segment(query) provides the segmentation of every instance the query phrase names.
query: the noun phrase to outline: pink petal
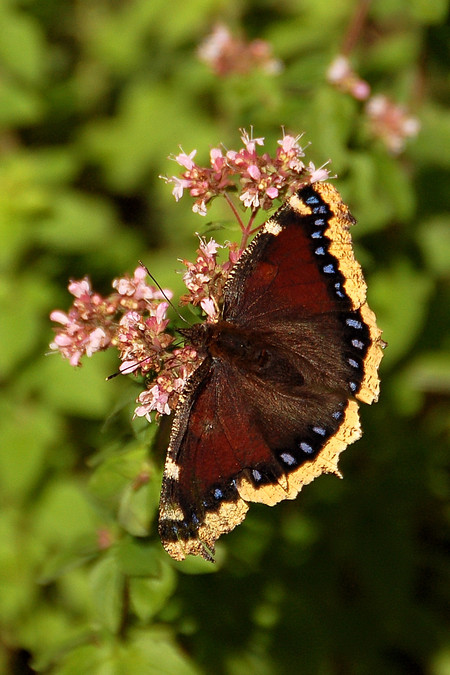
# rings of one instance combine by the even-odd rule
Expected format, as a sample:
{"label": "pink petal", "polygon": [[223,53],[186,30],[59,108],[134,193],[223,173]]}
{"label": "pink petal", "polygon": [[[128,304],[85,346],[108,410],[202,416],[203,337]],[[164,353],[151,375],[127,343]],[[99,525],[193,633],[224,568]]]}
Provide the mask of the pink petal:
{"label": "pink petal", "polygon": [[253,180],[257,181],[261,178],[261,173],[259,169],[256,165],[253,164],[248,167],[248,172],[250,176]]}
{"label": "pink petal", "polygon": [[51,312],[50,317],[51,320],[60,323],[64,325],[66,325],[70,323],[69,319],[65,313],[59,310],[55,310]]}
{"label": "pink petal", "polygon": [[206,298],[202,300],[201,300],[200,304],[202,308],[208,316],[212,319],[216,318],[217,314],[217,310],[215,305],[212,299],[210,298]]}
{"label": "pink petal", "polygon": [[271,199],[274,199],[278,197],[279,192],[277,188],[275,187],[269,187],[266,191],[267,196]]}
{"label": "pink petal", "polygon": [[67,335],[63,333],[58,333],[55,337],[54,343],[58,345],[58,347],[64,347],[69,346],[73,344],[73,339]]}
{"label": "pink petal", "polygon": [[68,289],[70,293],[76,297],[80,298],[84,295],[90,295],[91,291],[91,287],[89,282],[86,278],[80,281],[73,281],[69,284]]}

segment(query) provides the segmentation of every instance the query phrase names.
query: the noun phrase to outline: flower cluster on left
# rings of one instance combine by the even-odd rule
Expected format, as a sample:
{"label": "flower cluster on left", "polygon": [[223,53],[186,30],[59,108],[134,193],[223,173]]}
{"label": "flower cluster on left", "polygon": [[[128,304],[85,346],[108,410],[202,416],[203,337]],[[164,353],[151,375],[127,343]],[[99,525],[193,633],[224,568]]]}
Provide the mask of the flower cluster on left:
{"label": "flower cluster on left", "polygon": [[[151,411],[168,414],[175,406],[178,395],[187,376],[192,369],[193,356],[191,348],[170,349],[175,337],[165,330],[169,324],[165,314],[172,294],[170,290],[161,291],[146,282],[147,271],[139,266],[132,277],[127,275],[113,281],[114,292],[106,298],[93,291],[88,278],[70,282],[68,289],[75,299],[69,311],[53,310],[50,318],[58,324],[54,340],[50,345],[51,349],[59,352],[74,366],[79,366],[83,356],[88,356],[112,346],[118,349],[121,362],[120,372],[124,374],[133,373],[156,378],[155,386],[141,394],[135,415],[150,418]],[[168,368],[170,377],[165,373]]]}

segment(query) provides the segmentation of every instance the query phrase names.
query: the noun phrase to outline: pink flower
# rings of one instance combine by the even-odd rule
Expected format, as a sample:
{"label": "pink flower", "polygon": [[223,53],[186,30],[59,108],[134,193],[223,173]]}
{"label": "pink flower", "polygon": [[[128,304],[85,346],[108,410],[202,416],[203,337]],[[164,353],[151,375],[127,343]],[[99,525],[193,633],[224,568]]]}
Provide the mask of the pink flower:
{"label": "pink flower", "polygon": [[182,260],[187,269],[183,276],[183,280],[189,292],[181,298],[182,304],[191,304],[195,306],[200,305],[207,315],[209,320],[215,320],[218,314],[218,301],[221,297],[223,286],[225,283],[230,267],[229,263],[220,264],[217,260],[217,253],[219,248],[223,248],[213,238],[208,242],[199,236],[199,247],[197,251],[197,258],[195,263],[186,260]]}
{"label": "pink flower", "polygon": [[[219,148],[213,148],[210,152],[210,167],[203,167],[193,164],[192,157],[183,153],[181,162],[186,169],[179,180],[183,181],[183,191],[187,186],[190,194],[194,198],[193,211],[204,216],[212,199],[219,195],[224,195],[243,233],[239,249],[241,253],[249,238],[256,230],[252,228],[253,221],[259,209],[267,210],[272,208],[274,199],[287,199],[304,185],[329,178],[329,174],[324,165],[317,170],[313,164],[306,167],[302,159],[305,155],[304,149],[300,144],[301,135],[286,134],[283,129],[282,138],[278,140],[278,147],[273,157],[267,152],[259,152],[264,145],[264,137],[254,137],[253,127],[249,131],[241,129],[242,146],[239,150],[229,149],[225,153]],[[206,297],[212,297],[204,289],[200,297],[200,287],[207,282],[187,265],[188,271],[184,276],[190,292],[195,294],[195,305]],[[251,210],[248,226],[241,216],[241,205]],[[192,302],[194,298],[190,296],[183,299]],[[165,178],[166,182],[174,182],[175,178],[169,179]],[[191,283],[196,285],[195,291]]]}
{"label": "pink flower", "polygon": [[287,134],[283,136],[283,138],[277,141],[280,146],[282,150],[285,154],[289,154],[293,152],[295,153],[299,153],[304,157],[304,153],[298,142],[303,134],[301,134],[295,137],[291,135]]}
{"label": "pink flower", "polygon": [[299,145],[299,141],[302,135],[294,136],[287,134],[286,136],[283,129],[283,138],[278,141],[279,147],[277,151],[277,167],[281,175],[285,174],[290,176],[291,172],[298,174],[304,170],[304,163],[299,159],[305,155],[303,148]]}
{"label": "pink flower", "polygon": [[162,302],[157,305],[156,310],[154,314],[156,321],[158,325],[162,325],[165,319],[165,315],[167,310],[169,306],[169,302]]}
{"label": "pink flower", "polygon": [[174,197],[177,202],[180,200],[183,195],[184,189],[188,189],[190,185],[190,181],[173,176],[170,178],[166,178],[166,182],[174,182],[175,186],[172,191]]}
{"label": "pink flower", "polygon": [[420,125],[417,119],[408,115],[405,109],[401,106],[389,100],[386,96],[379,95],[371,98],[368,102],[366,107],[366,111],[369,118],[374,135],[381,139],[392,153],[397,154],[401,152],[404,148],[407,138],[416,136],[420,129]]}
{"label": "pink flower", "polygon": [[200,303],[203,310],[211,320],[215,320],[218,316],[219,312],[217,305],[214,302],[212,298],[204,298]]}
{"label": "pink flower", "polygon": [[[147,270],[140,266],[135,269],[133,277],[127,275],[121,278],[114,279],[112,285],[117,291],[119,295],[125,298],[133,298],[134,301],[149,301],[162,299],[164,296],[159,289],[146,283],[146,279],[148,275]],[[164,289],[165,296],[172,299],[172,292],[168,289]],[[123,302],[121,304],[127,304]]]}
{"label": "pink flower", "polygon": [[201,60],[209,65],[217,75],[222,76],[230,75],[235,73],[244,74],[253,70],[259,68],[272,75],[279,73],[282,68],[281,62],[273,57],[271,47],[266,41],[258,40],[248,42],[233,36],[227,26],[218,23],[211,33],[198,48],[198,55]]}
{"label": "pink flower", "polygon": [[227,27],[222,24],[218,24],[214,29],[210,36],[198,47],[198,55],[200,59],[208,63],[214,64],[215,61],[218,61],[221,56],[225,51],[232,40],[231,34]]}
{"label": "pink flower", "polygon": [[254,209],[258,208],[260,204],[259,199],[258,191],[254,188],[249,187],[246,191],[241,194],[239,198],[243,203],[245,207],[250,207]]}
{"label": "pink flower", "polygon": [[197,213],[202,216],[206,216],[207,212],[206,204],[205,200],[199,200],[194,203],[194,204],[192,208],[193,212]]}
{"label": "pink flower", "polygon": [[109,339],[105,331],[101,328],[97,328],[90,333],[85,345],[85,351],[87,356],[90,357],[97,351],[99,351],[104,348],[109,344]]}
{"label": "pink flower", "polygon": [[68,287],[75,299],[68,313],[57,310],[51,312],[50,319],[62,325],[56,331],[55,339],[49,346],[54,351],[58,350],[64,358],[68,359],[73,366],[79,365],[81,357],[85,355],[89,357],[95,352],[106,349],[110,345],[113,333],[111,318],[115,311],[115,306],[98,294],[92,292],[89,280],[85,278],[80,281],[71,281]]}
{"label": "pink flower", "polygon": [[253,138],[253,126],[251,129],[250,136],[245,129],[241,129],[241,138],[242,142],[245,146],[248,152],[253,155],[255,152],[256,145],[263,146],[264,144],[264,137]]}
{"label": "pink flower", "polygon": [[358,100],[366,100],[370,94],[370,86],[354,72],[347,57],[339,54],[329,67],[327,74],[327,80],[337,88],[349,94]]}
{"label": "pink flower", "polygon": [[191,171],[195,166],[194,162],[192,160],[195,155],[196,155],[197,151],[195,148],[189,155],[183,152],[182,152],[174,158],[176,162],[187,169],[187,170]]}
{"label": "pink flower", "polygon": [[208,243],[201,237],[199,237],[200,243],[199,248],[204,255],[208,258],[213,258],[217,253],[219,248],[222,248],[212,237]]}
{"label": "pink flower", "polygon": [[[60,332],[56,334],[54,341],[50,344],[50,348],[54,351],[59,351],[63,356],[69,360],[72,366],[78,366],[81,358],[84,355],[90,357],[96,352],[107,348],[112,338],[100,327],[89,330],[89,326],[82,321],[78,319],[78,323],[74,318],[67,317],[64,332]],[[62,312],[52,312],[51,319],[56,314],[62,314]]]}
{"label": "pink flower", "polygon": [[310,162],[307,169],[310,174],[310,184],[317,182],[323,181],[329,179],[329,171],[323,167],[330,162],[328,161],[316,170],[314,163]]}
{"label": "pink flower", "polygon": [[352,72],[348,58],[342,55],[338,55],[330,65],[327,72],[327,77],[328,81],[335,84],[341,82],[350,76]]}
{"label": "pink flower", "polygon": [[129,360],[127,361],[123,361],[120,366],[119,369],[120,373],[125,374],[130,374],[135,371],[139,368],[140,364],[138,361],[133,360]]}
{"label": "pink flower", "polygon": [[210,159],[211,167],[217,172],[221,172],[226,165],[226,159],[222,152],[219,148],[213,148],[210,152]]}
{"label": "pink flower", "polygon": [[167,355],[167,351],[173,341],[174,337],[165,332],[168,322],[164,317],[169,303],[163,302],[146,308],[150,315],[145,317],[139,311],[130,311],[123,315],[118,326],[116,336],[117,347],[124,366],[119,370],[133,372],[139,369],[143,375],[151,371],[159,371]]}
{"label": "pink flower", "polygon": [[89,280],[85,278],[79,281],[71,281],[69,284],[68,289],[71,294],[78,298],[91,294],[91,288]]}
{"label": "pink flower", "polygon": [[139,404],[136,408],[134,414],[135,417],[146,417],[148,421],[151,421],[151,413],[156,411],[156,417],[170,414],[175,409],[180,394],[188,376],[195,367],[197,359],[197,354],[191,347],[185,347],[174,351],[172,358],[168,360],[165,369],[160,372],[154,384],[140,394],[137,400]]}
{"label": "pink flower", "polygon": [[141,393],[138,400],[141,405],[135,409],[135,416],[140,417],[145,416],[151,422],[150,412],[155,411],[161,414],[170,415],[171,410],[168,404],[169,394],[161,389],[159,385],[155,384],[152,388]]}

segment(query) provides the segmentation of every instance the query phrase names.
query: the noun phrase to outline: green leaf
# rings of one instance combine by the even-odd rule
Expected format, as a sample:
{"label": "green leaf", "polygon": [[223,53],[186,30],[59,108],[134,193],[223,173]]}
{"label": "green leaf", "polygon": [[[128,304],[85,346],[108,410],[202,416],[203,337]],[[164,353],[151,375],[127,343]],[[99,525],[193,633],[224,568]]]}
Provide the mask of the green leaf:
{"label": "green leaf", "polygon": [[199,675],[201,671],[193,666],[189,660],[174,643],[166,631],[151,629],[152,630],[130,631],[130,637],[127,641],[115,642],[107,641],[75,648],[68,654],[62,658],[60,663],[54,671],[55,675],[79,675],[83,673],[91,675]]}
{"label": "green leaf", "polygon": [[448,109],[440,105],[438,100],[425,104],[421,110],[420,120],[421,124],[421,128],[416,140],[411,146],[409,152],[415,161],[426,170],[426,165],[429,164],[435,167],[448,167],[450,162],[450,156],[444,149],[450,146],[450,115]]}
{"label": "green leaf", "polygon": [[61,437],[61,430],[58,425],[58,421],[51,409],[32,402],[20,402],[16,399],[6,400],[3,395],[0,400],[0,426],[2,430],[2,437],[0,445],[0,491],[2,498],[11,503],[19,503],[36,490],[39,482],[46,473],[51,448]]}
{"label": "green leaf", "polygon": [[417,234],[417,241],[422,250],[429,269],[436,275],[447,275],[450,271],[450,219],[445,215],[437,215],[423,223],[419,226]]}
{"label": "green leaf", "polygon": [[47,484],[34,508],[33,522],[37,536],[50,547],[54,550],[59,550],[76,545],[79,540],[91,539],[100,524],[87,496],[83,483],[74,477],[63,478],[61,475],[57,481],[51,481]]}
{"label": "green leaf", "polygon": [[[199,135],[204,136],[209,128],[211,134],[210,138],[214,138],[214,132],[207,118],[203,119],[204,111],[193,108],[193,102],[186,98],[182,92],[170,86],[159,85],[155,86],[146,79],[131,82],[129,87],[124,92],[119,112],[113,120],[95,122],[88,127],[83,137],[83,143],[86,149],[104,168],[108,184],[118,191],[132,191],[144,178],[155,161],[161,162],[161,158],[176,150],[177,144],[182,144],[186,138],[186,120],[194,120],[198,131],[193,131],[188,141],[190,147],[196,147]],[[158,134],[150,133],[148,119],[152,119],[152,127],[158,129]],[[178,114],[182,108],[183,116]]]}
{"label": "green leaf", "polygon": [[348,163],[348,153],[347,140],[353,131],[352,127],[355,111],[355,102],[329,87],[322,87],[317,89],[314,98],[311,102],[311,125],[308,129],[307,140],[313,140],[314,146],[314,152],[327,159],[332,158],[332,169],[341,173]]}
{"label": "green leaf", "polygon": [[158,498],[160,489],[160,478],[156,481],[148,478],[146,482],[137,486],[133,483],[129,483],[124,489],[121,496],[119,507],[118,519],[123,528],[131,534],[135,536],[146,536],[150,533],[150,528],[158,502]]}
{"label": "green leaf", "polygon": [[412,415],[418,412],[423,404],[424,394],[446,397],[450,396],[450,356],[448,352],[437,352],[424,353],[410,362],[396,379],[397,385],[394,390],[399,410],[404,414]]}
{"label": "green leaf", "polygon": [[383,331],[383,339],[389,344],[385,352],[382,367],[390,365],[401,358],[412,346],[423,328],[427,310],[427,302],[433,287],[431,280],[423,274],[414,269],[409,261],[400,259],[392,268],[372,274],[369,293],[369,302],[376,310],[379,325]]}
{"label": "green leaf", "polygon": [[146,541],[134,539],[126,535],[117,545],[116,549],[117,559],[123,573],[128,576],[149,576],[147,575],[158,576],[161,572],[161,555],[162,551],[160,545]]}
{"label": "green leaf", "polygon": [[93,531],[92,533],[83,536],[73,542],[70,546],[66,546],[62,549],[54,553],[51,557],[46,559],[43,564],[40,572],[39,583],[44,584],[52,583],[62,577],[75,568],[82,566],[87,562],[98,556],[99,552],[98,533]]}
{"label": "green leaf", "polygon": [[448,0],[411,0],[410,7],[413,16],[418,20],[425,23],[436,24],[444,20],[448,13]]}
{"label": "green leaf", "polygon": [[2,319],[0,323],[0,342],[2,346],[0,353],[0,376],[5,377],[15,370],[19,362],[23,361],[30,352],[40,345],[44,354],[46,346],[42,341],[42,331],[43,317],[47,312],[47,295],[49,288],[46,278],[28,273],[24,273],[18,278],[10,276],[0,280],[0,298]]}
{"label": "green leaf", "polygon": [[33,91],[15,83],[9,82],[1,84],[0,90],[0,126],[30,125],[38,123],[42,117],[44,112],[44,107],[43,102]]}
{"label": "green leaf", "polygon": [[111,205],[101,199],[82,194],[65,192],[53,196],[51,211],[48,217],[41,219],[41,223],[36,229],[35,235],[37,240],[46,246],[62,251],[79,252],[88,251],[92,248],[103,244],[113,235],[112,226],[115,221],[115,215]]}
{"label": "green leaf", "polygon": [[198,675],[202,671],[193,665],[186,655],[178,648],[167,631],[153,628],[149,630],[136,630],[131,633],[128,649],[123,656],[124,673],[128,675]]}
{"label": "green leaf", "polygon": [[0,514],[0,593],[1,597],[0,610],[0,623],[4,626],[8,625],[13,632],[17,630],[23,616],[27,614],[29,607],[33,605],[39,592],[35,577],[35,568],[42,550],[42,544],[35,539],[28,529],[25,533],[21,531],[22,512],[15,508],[7,508],[4,504]]}
{"label": "green leaf", "polygon": [[359,225],[358,230],[361,235],[363,227],[365,233],[379,229],[385,225],[391,213],[391,209],[388,202],[380,197],[376,166],[372,156],[368,154],[354,152],[351,157],[350,174],[347,187],[347,192],[355,206],[352,212],[357,219]]}
{"label": "green leaf", "polygon": [[114,671],[109,668],[105,669],[105,663],[108,663],[109,659],[110,649],[107,645],[92,644],[79,646],[60,658],[57,666],[54,670],[55,675],[80,675],[82,672],[90,675],[113,675]]}
{"label": "green leaf", "polygon": [[[93,358],[86,358],[81,368],[74,368],[56,352],[45,355],[43,346],[41,357],[36,359],[27,373],[28,382],[23,385],[41,392],[42,397],[48,405],[62,413],[91,419],[103,419],[110,413],[116,394],[114,384],[106,381],[106,376],[114,372],[117,366],[117,362],[111,352],[96,353]],[[52,338],[51,332],[47,337]]]}
{"label": "green leaf", "polygon": [[396,159],[384,153],[374,154],[374,157],[377,174],[376,180],[378,188],[374,194],[374,201],[373,205],[378,209],[381,201],[386,201],[390,209],[386,214],[386,221],[406,221],[412,218],[416,212],[417,204],[416,194],[411,181],[410,175]]}
{"label": "green leaf", "polygon": [[[90,481],[90,488],[93,494],[106,506],[114,510],[125,500],[125,504],[120,507],[124,509],[124,518],[137,518],[142,527],[148,527],[152,513],[158,502],[157,496],[160,482],[160,475],[149,462],[147,447],[133,442],[111,455],[104,458],[93,474]],[[136,490],[136,499],[130,494],[130,490]],[[148,512],[143,511],[148,508]]]}
{"label": "green leaf", "polygon": [[416,205],[416,199],[409,177],[398,162],[384,153],[373,154],[358,153],[354,152],[351,156],[350,173],[346,190],[350,202],[355,205],[352,211],[360,225],[356,235],[377,230],[385,226],[388,221],[395,220],[403,221],[410,218],[415,211]]}
{"label": "green leaf", "polygon": [[158,575],[146,578],[134,577],[129,582],[130,604],[136,615],[143,621],[147,622],[165,606],[169,597],[173,594],[176,584],[176,576],[175,572],[169,563],[162,563],[160,555],[160,566]]}
{"label": "green leaf", "polygon": [[46,51],[40,24],[30,15],[20,11],[14,11],[9,14],[5,11],[7,2],[0,11],[0,20],[5,28],[0,45],[0,61],[10,70],[30,85],[35,84],[41,80],[46,66]]}
{"label": "green leaf", "polygon": [[96,616],[102,626],[112,633],[116,633],[120,627],[124,611],[124,595],[125,579],[118,563],[114,549],[110,549],[101,560],[96,563],[91,572],[91,585]]}

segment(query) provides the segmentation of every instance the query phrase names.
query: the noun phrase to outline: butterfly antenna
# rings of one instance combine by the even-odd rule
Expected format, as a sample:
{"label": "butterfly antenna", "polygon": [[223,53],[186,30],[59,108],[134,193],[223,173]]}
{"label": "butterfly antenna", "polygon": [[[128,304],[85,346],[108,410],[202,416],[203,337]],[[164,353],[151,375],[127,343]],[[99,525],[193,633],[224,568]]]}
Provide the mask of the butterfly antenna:
{"label": "butterfly antenna", "polygon": [[149,356],[133,364],[133,365],[123,369],[124,370],[119,370],[110,375],[105,378],[107,382],[108,381],[118,376],[119,375],[125,375],[129,374],[135,370],[140,365],[146,361],[149,360],[150,356]]}
{"label": "butterfly antenna", "polygon": [[179,311],[168,297],[163,289],[159,283],[156,279],[150,272],[147,266],[140,260],[138,260],[140,266],[144,268],[147,274],[152,280],[160,291],[165,299],[169,304],[181,320],[186,323],[189,323],[181,314]]}

